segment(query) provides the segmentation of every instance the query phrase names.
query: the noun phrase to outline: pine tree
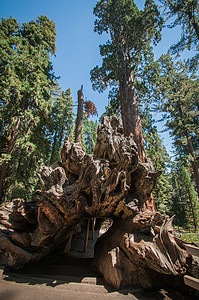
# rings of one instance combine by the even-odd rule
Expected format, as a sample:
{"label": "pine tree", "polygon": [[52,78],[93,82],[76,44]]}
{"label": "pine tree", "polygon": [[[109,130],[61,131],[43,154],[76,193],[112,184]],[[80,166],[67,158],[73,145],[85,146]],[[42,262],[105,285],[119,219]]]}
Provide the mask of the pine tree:
{"label": "pine tree", "polygon": [[198,79],[188,74],[186,69],[181,62],[174,64],[170,56],[161,56],[160,62],[162,69],[158,87],[158,91],[162,94],[162,103],[161,108],[164,114],[164,117],[166,121],[166,125],[174,139],[174,144],[181,158],[181,161],[189,161],[192,167],[196,188],[199,196],[199,166],[198,162],[199,152],[199,124],[198,117],[199,113],[198,106],[198,99],[199,83]]}
{"label": "pine tree", "polygon": [[171,213],[175,215],[174,224],[184,227],[188,228],[193,229],[197,231],[199,223],[199,212],[198,214],[199,205],[197,199],[197,194],[195,190],[190,176],[189,169],[183,165],[180,161],[177,161],[172,169],[172,174],[171,178],[173,191],[172,200]]}
{"label": "pine tree", "polygon": [[[19,153],[26,156],[31,161],[34,155],[42,159],[47,155],[50,143],[48,136],[51,124],[50,117],[51,104],[50,99],[50,91],[54,82],[54,77],[50,60],[50,55],[54,54],[55,48],[55,41],[56,35],[54,22],[49,20],[47,17],[41,16],[35,20],[21,26],[16,20],[12,18],[6,19],[2,18],[0,25],[0,54],[1,58],[0,67],[0,162],[0,201],[3,201],[3,188],[5,190],[5,179],[9,183],[12,177],[18,179],[19,174],[23,173],[21,169],[28,168],[29,164],[25,163],[24,158],[21,161]],[[18,164],[17,173],[12,173],[13,168],[12,163]],[[23,177],[27,176],[25,169]],[[36,163],[35,168],[38,168]]]}
{"label": "pine tree", "polygon": [[150,158],[153,163],[155,170],[161,172],[160,176],[158,177],[156,186],[154,190],[153,189],[153,194],[156,205],[157,210],[164,214],[168,214],[170,210],[170,205],[172,189],[169,179],[170,158],[162,141],[158,133],[157,127],[154,124],[155,122],[151,114],[148,106],[146,106],[140,113],[142,121],[142,125],[144,138],[144,142],[145,150],[147,158]]}
{"label": "pine tree", "polygon": [[179,227],[188,228],[188,222],[186,206],[186,200],[182,193],[181,184],[181,174],[179,164],[175,162],[171,165],[170,181],[172,186],[172,193],[171,202],[170,213],[171,215],[175,215],[174,221],[174,225],[178,226]]}
{"label": "pine tree", "polygon": [[92,154],[93,153],[96,142],[97,136],[97,129],[98,125],[97,121],[95,121],[89,120],[86,114],[85,113],[83,119],[83,123],[82,146],[83,150],[88,154]]}
{"label": "pine tree", "polygon": [[188,60],[188,63],[192,70],[197,70],[198,63],[199,59],[199,52],[198,54],[199,46],[199,4],[198,0],[160,0],[160,2],[164,4],[165,9],[165,13],[168,18],[174,18],[174,21],[168,27],[173,28],[176,26],[181,26],[181,39],[174,45],[170,49],[173,54],[177,54],[182,51],[186,49],[190,50],[191,49],[196,50],[196,54],[193,58]]}
{"label": "pine tree", "polygon": [[53,127],[52,148],[51,152],[50,163],[61,160],[60,159],[60,150],[63,143],[64,138],[67,134],[71,139],[74,129],[74,116],[73,107],[74,107],[70,89],[67,89],[64,93],[64,91],[61,92],[59,87],[58,87],[56,92],[57,92],[55,96],[53,98],[52,111]]}

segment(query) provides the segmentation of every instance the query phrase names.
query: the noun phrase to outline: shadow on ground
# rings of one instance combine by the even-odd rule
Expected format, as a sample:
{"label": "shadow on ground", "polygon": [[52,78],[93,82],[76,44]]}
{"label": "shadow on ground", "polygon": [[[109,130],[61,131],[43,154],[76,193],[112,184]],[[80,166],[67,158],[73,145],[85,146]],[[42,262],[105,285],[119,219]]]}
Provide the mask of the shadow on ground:
{"label": "shadow on ground", "polygon": [[[139,289],[130,289],[116,290],[111,286],[106,284],[103,278],[92,270],[90,266],[93,258],[81,258],[70,256],[50,256],[41,261],[33,264],[29,264],[20,270],[13,270],[7,267],[5,269],[3,275],[2,280],[8,282],[23,283],[29,285],[36,285],[54,287],[61,285],[65,287],[70,284],[81,284],[81,283],[89,285],[92,290],[98,289],[100,292],[100,285],[107,294],[111,294],[118,293],[122,296],[132,295],[132,299],[149,300],[160,300],[164,299],[169,300],[187,300],[194,299],[180,293],[180,292],[170,289],[165,289],[154,291],[146,291]],[[0,293],[1,299],[7,299],[5,300],[13,299],[12,291],[8,291]]]}

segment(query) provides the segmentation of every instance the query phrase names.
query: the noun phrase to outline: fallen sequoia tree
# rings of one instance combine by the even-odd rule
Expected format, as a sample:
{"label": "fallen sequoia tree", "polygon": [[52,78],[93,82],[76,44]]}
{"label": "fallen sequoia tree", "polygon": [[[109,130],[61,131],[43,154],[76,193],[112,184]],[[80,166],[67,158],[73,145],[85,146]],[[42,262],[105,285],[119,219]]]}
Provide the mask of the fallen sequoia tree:
{"label": "fallen sequoia tree", "polygon": [[182,278],[187,269],[188,255],[182,242],[173,235],[172,219],[155,211],[149,199],[159,173],[155,172],[151,162],[141,162],[138,157],[137,150],[132,134],[128,137],[124,136],[122,124],[114,117],[104,117],[103,122],[99,125],[96,145],[93,155],[85,154],[79,143],[73,143],[66,137],[61,153],[62,163],[57,162],[49,167],[41,167],[38,174],[41,184],[38,200],[29,202],[22,199],[15,199],[9,203],[5,203],[0,210],[0,263],[17,269],[27,263],[37,261],[53,251],[65,245],[65,252],[69,251],[71,238],[77,227],[87,220],[94,217],[101,218],[109,218],[113,219],[113,224],[106,233],[99,237],[96,243],[93,264],[93,268],[102,274],[107,282],[119,289],[126,285],[146,287],[151,287],[169,277]]}

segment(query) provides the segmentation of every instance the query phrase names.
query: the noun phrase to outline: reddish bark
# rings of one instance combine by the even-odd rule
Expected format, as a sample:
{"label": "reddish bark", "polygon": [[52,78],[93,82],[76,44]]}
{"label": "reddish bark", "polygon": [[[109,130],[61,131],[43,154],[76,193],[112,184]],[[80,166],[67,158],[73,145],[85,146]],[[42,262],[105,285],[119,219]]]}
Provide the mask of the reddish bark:
{"label": "reddish bark", "polygon": [[138,154],[140,159],[144,162],[146,161],[146,157],[144,149],[143,136],[142,132],[141,121],[139,115],[138,105],[135,92],[134,86],[130,86],[126,83],[120,82],[120,100],[122,116],[124,131],[125,135],[128,136],[132,133],[133,133],[134,140],[138,148]]}
{"label": "reddish bark", "polygon": [[[122,81],[121,80],[119,84],[120,98],[121,111],[124,130],[124,135],[129,136],[132,132],[133,136],[133,137],[138,149],[138,155],[140,159],[142,162],[146,162],[146,157],[144,147],[143,135],[142,130],[141,122],[139,114],[138,104],[136,96],[134,84],[133,80],[133,76],[130,76],[128,80]],[[149,198],[146,203],[146,207],[154,212],[155,211],[156,211],[154,198],[152,192]]]}

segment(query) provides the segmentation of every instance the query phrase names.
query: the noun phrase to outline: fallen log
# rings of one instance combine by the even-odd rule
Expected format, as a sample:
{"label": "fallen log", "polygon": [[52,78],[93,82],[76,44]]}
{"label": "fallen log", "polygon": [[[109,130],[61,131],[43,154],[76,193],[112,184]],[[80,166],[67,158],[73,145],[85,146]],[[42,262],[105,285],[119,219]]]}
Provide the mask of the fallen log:
{"label": "fallen log", "polygon": [[24,264],[38,260],[56,249],[63,247],[63,251],[67,253],[70,248],[72,236],[78,226],[93,218],[108,218],[113,220],[113,224],[108,231],[99,238],[96,244],[93,266],[98,272],[102,273],[107,282],[118,288],[127,285],[152,287],[155,275],[180,276],[186,274],[187,254],[183,242],[179,243],[172,233],[172,219],[155,212],[149,201],[157,179],[160,173],[155,171],[150,161],[143,162],[138,158],[137,148],[132,135],[125,137],[121,122],[114,117],[104,117],[98,129],[98,135],[93,155],[85,154],[79,143],[74,143],[66,137],[61,153],[62,163],[57,162],[49,167],[45,166],[41,167],[38,174],[41,186],[38,199],[33,202],[28,202],[22,199],[15,199],[10,203],[3,205],[0,210],[0,265],[4,264],[14,268],[21,268]]}

